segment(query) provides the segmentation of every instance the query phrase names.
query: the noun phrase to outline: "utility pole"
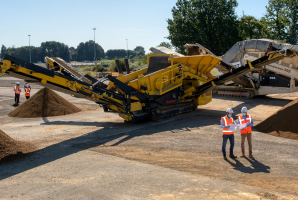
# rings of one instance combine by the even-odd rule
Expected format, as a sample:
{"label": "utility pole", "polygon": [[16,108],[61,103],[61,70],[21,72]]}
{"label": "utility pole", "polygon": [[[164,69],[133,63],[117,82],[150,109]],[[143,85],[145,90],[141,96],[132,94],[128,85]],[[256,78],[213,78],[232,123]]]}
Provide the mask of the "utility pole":
{"label": "utility pole", "polygon": [[29,52],[30,64],[31,62],[31,54],[30,41],[30,36],[32,35],[28,35],[29,37]]}
{"label": "utility pole", "polygon": [[128,39],[126,39],[127,47],[127,59],[129,59],[128,54]]}
{"label": "utility pole", "polygon": [[96,28],[93,28],[94,32],[94,60],[96,58],[96,54],[95,41],[95,32]]}
{"label": "utility pole", "polygon": [[93,28],[94,32],[94,53],[95,67],[95,73],[96,73],[95,77],[97,77],[97,62],[96,53],[95,40],[95,32],[96,28]]}

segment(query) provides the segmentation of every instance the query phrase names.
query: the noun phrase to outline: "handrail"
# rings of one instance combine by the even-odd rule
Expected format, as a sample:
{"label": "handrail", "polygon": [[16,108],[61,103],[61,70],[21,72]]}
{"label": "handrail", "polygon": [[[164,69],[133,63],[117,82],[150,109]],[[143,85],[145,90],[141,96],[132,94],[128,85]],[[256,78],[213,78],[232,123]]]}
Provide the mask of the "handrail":
{"label": "handrail", "polygon": [[[160,80],[160,94],[162,94],[163,84],[172,80],[180,76],[180,74],[182,78],[183,75],[183,71],[181,71],[179,75],[175,76],[174,77],[174,72],[176,69],[180,69],[179,68],[178,66],[174,68],[173,64],[172,66],[172,69],[170,69],[163,73],[161,73],[160,78],[161,82]],[[163,79],[164,77],[168,77],[168,76],[163,76],[163,74],[166,74],[170,72],[172,72],[172,78],[169,79],[167,78],[167,80],[163,81]]]}

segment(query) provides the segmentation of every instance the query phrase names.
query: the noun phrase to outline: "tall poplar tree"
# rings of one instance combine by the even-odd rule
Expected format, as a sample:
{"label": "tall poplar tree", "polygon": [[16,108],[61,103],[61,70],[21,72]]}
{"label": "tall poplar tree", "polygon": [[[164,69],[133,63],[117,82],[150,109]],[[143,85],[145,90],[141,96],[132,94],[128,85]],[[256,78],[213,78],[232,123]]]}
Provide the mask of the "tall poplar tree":
{"label": "tall poplar tree", "polygon": [[286,1],[288,0],[269,0],[268,2],[268,6],[266,6],[266,11],[265,18],[267,25],[267,26],[270,31],[270,36],[269,34],[270,39],[285,41],[287,37],[287,30],[289,23],[288,15],[288,11]]}
{"label": "tall poplar tree", "polygon": [[286,3],[286,4],[288,8],[288,14],[290,22],[289,25],[289,29],[288,33],[287,42],[293,44],[297,44],[298,42],[298,0],[287,0]]}
{"label": "tall poplar tree", "polygon": [[178,0],[175,7],[172,10],[172,19],[167,20],[168,24],[169,36],[167,37],[171,42],[173,46],[177,48],[180,53],[184,53],[184,49],[183,45],[187,43],[199,43],[218,55],[225,53],[230,47],[240,39],[239,34],[239,23],[235,11],[238,4],[236,0]]}

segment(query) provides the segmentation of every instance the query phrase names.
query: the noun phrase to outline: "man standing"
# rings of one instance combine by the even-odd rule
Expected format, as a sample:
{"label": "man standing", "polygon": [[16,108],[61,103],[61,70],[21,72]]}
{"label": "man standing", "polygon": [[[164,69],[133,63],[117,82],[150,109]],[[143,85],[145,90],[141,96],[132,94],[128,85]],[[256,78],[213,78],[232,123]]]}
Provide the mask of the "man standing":
{"label": "man standing", "polygon": [[18,82],[17,81],[15,87],[14,85],[15,97],[15,105],[18,105],[19,103],[20,94],[21,90],[19,86],[20,86],[20,83]]}
{"label": "man standing", "polygon": [[26,81],[24,85],[24,89],[26,92],[26,88],[30,88],[29,89],[31,93],[31,87]]}
{"label": "man standing", "polygon": [[25,95],[26,99],[29,99],[30,97],[30,90],[27,86],[25,89]]}
{"label": "man standing", "polygon": [[247,114],[247,108],[245,107],[244,106],[241,110],[242,115],[238,117],[238,124],[247,124],[247,127],[243,129],[240,130],[241,136],[241,145],[242,155],[239,157],[245,157],[245,151],[244,146],[245,138],[247,138],[249,149],[249,158],[253,160],[254,160],[254,157],[252,155],[252,150],[251,133],[253,124],[253,120],[251,116]]}
{"label": "man standing", "polygon": [[226,111],[226,116],[221,118],[221,128],[223,128],[223,138],[222,151],[224,159],[227,160],[226,154],[226,150],[225,150],[228,138],[230,141],[230,152],[229,157],[232,158],[236,158],[238,157],[233,154],[234,142],[234,136],[233,131],[229,130],[230,124],[236,124],[233,119],[232,117],[233,111],[231,108],[228,108]]}

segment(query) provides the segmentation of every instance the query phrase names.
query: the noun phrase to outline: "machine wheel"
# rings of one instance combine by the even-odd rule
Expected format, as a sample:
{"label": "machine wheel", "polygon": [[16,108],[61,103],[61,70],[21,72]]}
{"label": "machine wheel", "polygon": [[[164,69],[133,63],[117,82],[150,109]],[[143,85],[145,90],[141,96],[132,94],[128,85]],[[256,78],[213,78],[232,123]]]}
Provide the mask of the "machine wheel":
{"label": "machine wheel", "polygon": [[255,95],[254,91],[248,91],[246,97],[247,98],[252,99]]}

